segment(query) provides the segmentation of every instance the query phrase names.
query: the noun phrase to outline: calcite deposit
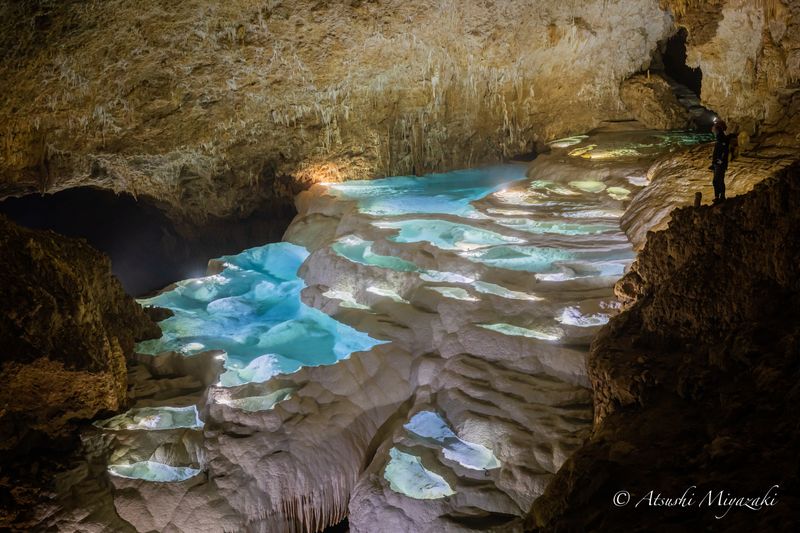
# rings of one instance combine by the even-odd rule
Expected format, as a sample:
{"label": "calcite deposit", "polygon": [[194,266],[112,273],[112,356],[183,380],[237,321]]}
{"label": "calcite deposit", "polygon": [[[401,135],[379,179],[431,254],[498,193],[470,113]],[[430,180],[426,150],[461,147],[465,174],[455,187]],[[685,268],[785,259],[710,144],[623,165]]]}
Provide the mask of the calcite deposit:
{"label": "calcite deposit", "polygon": [[[1,525],[65,531],[318,531],[347,517],[353,532],[410,531],[653,529],[652,515],[607,512],[618,482],[637,493],[649,478],[677,491],[679,471],[701,483],[723,483],[742,491],[764,480],[796,489],[796,373],[797,167],[791,164],[800,141],[800,3],[793,0],[442,0],[158,2],[0,1],[0,198],[86,186],[130,194],[161,207],[186,237],[253,217],[265,224],[298,214],[281,242],[213,260],[206,276],[177,283],[142,303],[161,319],[159,332],[110,275],[108,261],[76,241],[23,231],[0,218],[3,300],[0,411],[4,468],[0,480]],[[743,152],[728,168],[729,197],[745,194],[720,206],[672,210],[711,188],[708,160],[710,137],[699,132],[650,130],[697,124],[713,112],[726,119]],[[687,65],[703,71],[699,96],[673,82],[659,56],[678,27],[686,30]],[[794,508],[791,492],[778,515],[750,515],[741,528],[768,529]],[[75,451],[80,424],[81,456],[54,460],[44,447]],[[532,165],[481,166],[521,155],[539,155]],[[587,365],[588,343],[601,331]],[[714,524],[699,514],[691,526]],[[767,449],[759,434],[779,444]]]}
{"label": "calcite deposit", "polygon": [[[621,225],[637,250],[644,246],[649,231],[659,231],[666,228],[670,220],[672,211],[679,206],[693,205],[697,193],[701,193],[701,202],[708,205],[713,198],[712,172],[709,168],[711,160],[712,147],[707,144],[661,157],[649,168],[646,174],[648,185],[635,195],[621,220]],[[729,164],[725,179],[727,196],[736,196],[746,193],[767,177],[790,165],[797,157],[796,149],[771,146],[764,146],[749,150],[739,147],[735,156]]]}
{"label": "calcite deposit", "polygon": [[682,0],[662,0],[662,4],[675,15],[675,24],[687,29],[687,66],[700,68],[702,72],[701,98],[705,106],[715,111],[740,130],[752,136],[765,135],[772,137],[774,143],[795,147],[800,141],[800,124],[796,119],[800,106],[800,94],[797,89],[800,75],[800,3],[792,0],[720,0],[704,1]]}
{"label": "calcite deposit", "polygon": [[681,25],[688,29],[688,63],[703,70],[702,102],[751,135],[773,132],[782,144],[797,144],[797,125],[789,119],[798,106],[800,8],[795,2],[735,0],[710,2],[626,0],[578,2],[518,0],[460,2],[427,0],[332,3],[309,2],[184,2],[164,7],[159,2],[4,2],[0,4],[1,38],[0,76],[6,88],[0,94],[0,197],[89,185],[156,199],[174,218],[198,224],[208,217],[241,218],[258,209],[268,212],[286,209],[297,192],[315,182],[455,169],[528,151],[561,134],[585,130],[602,120],[628,115],[619,95],[619,82],[649,67],[654,50]]}
{"label": "calcite deposit", "polygon": [[510,165],[427,176],[316,185],[298,197],[299,215],[285,235],[290,242],[266,245],[212,261],[207,277],[183,281],[141,304],[164,306],[175,313],[161,321],[162,338],[139,343],[130,376],[132,409],[84,432],[88,469],[96,474],[78,479],[104,496],[88,500],[75,491],[45,523],[56,529],[129,527],[139,530],[205,531],[209,530],[314,531],[348,517],[352,531],[429,531],[522,530],[522,519],[559,467],[585,439],[592,417],[585,361],[589,339],[616,311],[611,288],[634,256],[617,221],[656,156],[708,139],[706,134],[649,131],[630,123],[609,126],[608,131],[558,140],[530,166]]}

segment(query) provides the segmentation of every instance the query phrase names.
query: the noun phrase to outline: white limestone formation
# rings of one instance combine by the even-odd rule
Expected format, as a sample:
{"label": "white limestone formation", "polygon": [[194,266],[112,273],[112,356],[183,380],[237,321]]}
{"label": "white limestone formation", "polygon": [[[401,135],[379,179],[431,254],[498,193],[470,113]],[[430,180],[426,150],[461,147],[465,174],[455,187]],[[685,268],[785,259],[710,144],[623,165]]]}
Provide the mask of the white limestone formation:
{"label": "white limestone formation", "polygon": [[521,530],[521,520],[553,474],[587,435],[593,415],[584,362],[591,336],[616,311],[611,288],[634,255],[617,221],[655,154],[701,138],[641,131],[582,136],[553,143],[553,151],[530,166],[512,165],[430,176],[315,186],[297,200],[300,213],[286,234],[287,242],[260,247],[213,261],[207,277],[182,282],[142,304],[169,307],[175,315],[161,322],[163,338],[139,344],[138,364],[131,374],[134,409],[101,423],[86,436],[106,470],[118,516],[139,531],[317,531],[348,516],[352,532]]}

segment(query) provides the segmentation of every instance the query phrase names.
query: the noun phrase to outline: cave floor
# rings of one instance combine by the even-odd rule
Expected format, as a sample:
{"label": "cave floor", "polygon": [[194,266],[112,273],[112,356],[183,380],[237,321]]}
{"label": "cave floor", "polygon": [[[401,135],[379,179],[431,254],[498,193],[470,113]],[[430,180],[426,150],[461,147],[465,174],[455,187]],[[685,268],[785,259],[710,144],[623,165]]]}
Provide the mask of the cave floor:
{"label": "cave floor", "polygon": [[[550,152],[528,165],[506,165],[426,176],[315,185],[297,198],[298,214],[281,242],[210,261],[208,276],[180,282],[141,304],[169,308],[174,315],[161,322],[163,338],[142,343],[130,373],[132,410],[86,432],[98,492],[113,487],[114,519],[138,529],[195,531],[210,527],[261,530],[317,530],[348,517],[352,531],[366,531],[379,522],[389,531],[521,530],[521,520],[558,468],[588,435],[593,415],[585,361],[593,334],[618,310],[611,289],[635,255],[618,222],[631,198],[647,184],[646,170],[658,155],[708,139],[689,132],[614,131],[553,141]],[[109,514],[98,510],[75,513],[88,503],[73,491],[61,520],[107,521]]]}

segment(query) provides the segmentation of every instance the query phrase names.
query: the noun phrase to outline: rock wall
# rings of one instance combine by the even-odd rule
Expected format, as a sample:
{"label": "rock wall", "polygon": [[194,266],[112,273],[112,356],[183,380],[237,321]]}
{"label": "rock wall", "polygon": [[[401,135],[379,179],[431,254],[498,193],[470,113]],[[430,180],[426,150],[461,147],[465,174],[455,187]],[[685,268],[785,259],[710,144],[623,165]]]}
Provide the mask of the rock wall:
{"label": "rock wall", "polygon": [[[125,403],[127,382],[125,355],[131,353],[135,340],[160,335],[160,330],[125,292],[111,273],[109,260],[80,240],[65,238],[51,232],[24,230],[0,215],[0,344],[3,348],[0,360],[0,464],[3,474],[0,478],[0,527],[25,518],[21,511],[34,512],[33,506],[47,485],[48,468],[60,460],[66,460],[67,451],[76,445],[74,432],[77,423],[90,419],[99,413],[117,410]],[[52,457],[55,449],[60,458]]]}
{"label": "rock wall", "polygon": [[800,123],[796,120],[800,106],[800,3],[793,0],[717,0],[707,1],[685,0],[662,0],[662,4],[674,14],[676,25],[687,28],[687,64],[691,67],[700,67],[703,73],[701,98],[705,106],[714,110],[736,128],[750,135],[769,134],[775,143],[786,146],[797,145],[800,140]]}
{"label": "rock wall", "polygon": [[622,100],[635,119],[649,128],[656,129],[680,129],[688,127],[690,117],[688,111],[679,102],[667,80],[661,74],[641,74],[634,75],[623,82],[621,86],[621,96]]}
{"label": "rock wall", "polygon": [[493,0],[461,2],[446,0],[320,2],[308,0],[294,2],[243,0],[220,3],[201,0],[164,5],[159,1],[58,2],[0,3],[1,39],[0,75],[9,89],[0,93],[0,197],[87,184],[156,198],[176,217],[199,221],[210,215],[226,218],[243,216],[258,208],[268,212],[290,204],[296,192],[314,182],[416,173],[465,167],[528,151],[555,135],[588,130],[600,121],[625,115],[619,99],[619,82],[648,65],[656,43],[669,35],[672,18],[653,0]]}
{"label": "rock wall", "polygon": [[[756,186],[751,192],[716,206],[677,209],[667,230],[651,234],[643,251],[616,289],[627,309],[612,320],[595,339],[588,366],[595,397],[595,425],[592,438],[565,464],[543,497],[534,504],[529,526],[540,531],[645,531],[666,523],[694,530],[711,527],[734,531],[767,531],[798,525],[797,445],[800,440],[796,415],[800,326],[798,310],[800,250],[800,181],[800,164],[795,164]],[[714,517],[724,513],[727,506],[654,507],[633,505],[650,491],[676,498],[694,485],[695,501],[721,490],[738,497],[762,496],[777,484],[777,504],[757,512],[735,509],[722,520]],[[612,498],[620,489],[631,493],[629,506],[613,507]]]}
{"label": "rock wall", "polygon": [[0,197],[89,185],[153,197],[175,218],[197,225],[209,217],[237,219],[256,211],[282,213],[297,192],[315,182],[417,173],[465,167],[529,151],[558,135],[588,130],[601,120],[629,116],[618,94],[621,81],[649,67],[653,52],[675,29],[672,16],[689,31],[688,63],[703,70],[702,101],[749,135],[772,133],[777,144],[797,146],[800,66],[800,7],[797,2],[734,0],[593,0],[589,2],[516,0],[395,0],[339,2],[238,0],[222,4],[201,0],[165,6],[155,0],[94,2],[0,2],[0,75],[8,88],[0,94]]}

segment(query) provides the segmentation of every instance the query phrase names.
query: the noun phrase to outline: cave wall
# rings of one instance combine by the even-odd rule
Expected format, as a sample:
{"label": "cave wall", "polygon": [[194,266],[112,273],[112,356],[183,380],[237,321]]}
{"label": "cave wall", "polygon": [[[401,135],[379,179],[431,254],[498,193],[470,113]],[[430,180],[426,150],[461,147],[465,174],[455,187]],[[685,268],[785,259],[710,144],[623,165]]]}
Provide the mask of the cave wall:
{"label": "cave wall", "polygon": [[202,0],[165,5],[159,1],[55,2],[0,3],[4,54],[0,63],[0,75],[9,89],[0,93],[0,196],[88,184],[165,201],[176,215],[199,221],[207,215],[232,217],[289,203],[294,194],[311,182],[428,172],[467,166],[529,151],[537,142],[594,127],[600,119],[624,116],[618,95],[619,81],[648,65],[657,43],[671,32],[671,17],[653,0],[494,0],[461,2],[445,0],[319,2],[308,0],[294,2],[239,0],[221,3]]}
{"label": "cave wall", "polygon": [[90,247],[82,240],[64,237],[48,231],[22,229],[0,214],[0,385],[0,529],[11,524],[21,525],[30,513],[42,511],[39,506],[50,488],[53,473],[77,445],[76,426],[100,414],[114,411],[125,405],[127,382],[126,357],[132,353],[134,341],[160,336],[160,331],[112,275],[108,258]]}
{"label": "cave wall", "polygon": [[715,111],[738,131],[745,131],[749,136],[770,135],[772,143],[784,146],[797,146],[800,142],[800,123],[797,119],[800,107],[800,2],[793,0],[662,0],[662,4],[675,15],[675,25],[687,29],[687,66],[703,70],[701,98],[704,104]]}
{"label": "cave wall", "polygon": [[[539,531],[655,531],[665,523],[686,530],[764,531],[793,530],[800,524],[797,445],[800,441],[796,411],[799,393],[800,317],[796,303],[800,295],[800,164],[794,163],[755,186],[752,191],[716,206],[686,207],[674,211],[668,229],[651,234],[629,272],[615,287],[626,308],[603,328],[594,341],[587,368],[594,388],[595,422],[592,438],[564,464],[543,497],[535,502],[528,526]],[[763,496],[772,485],[778,485],[776,504],[755,512],[736,508],[722,520],[725,507],[696,505],[708,491],[724,491],[737,497]],[[650,491],[675,499],[693,486],[694,506],[633,506]],[[632,498],[628,506],[612,506],[613,495],[627,489]]]}

